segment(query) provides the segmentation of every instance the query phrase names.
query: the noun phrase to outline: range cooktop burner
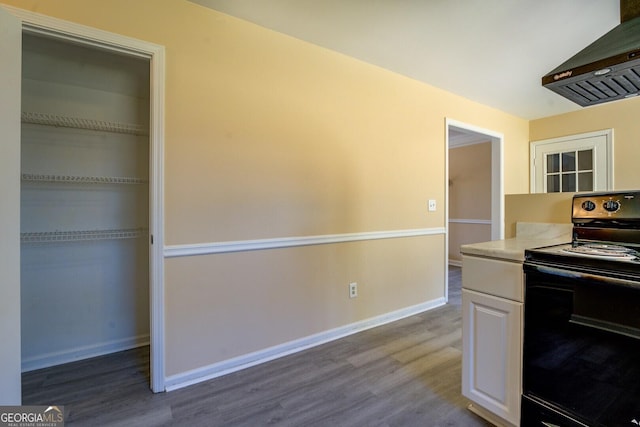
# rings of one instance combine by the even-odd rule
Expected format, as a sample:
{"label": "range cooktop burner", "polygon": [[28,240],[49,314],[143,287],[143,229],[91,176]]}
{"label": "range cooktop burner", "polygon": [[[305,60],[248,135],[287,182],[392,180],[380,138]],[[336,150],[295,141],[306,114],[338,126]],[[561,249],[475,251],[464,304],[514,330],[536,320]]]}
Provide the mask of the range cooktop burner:
{"label": "range cooktop burner", "polygon": [[638,258],[638,253],[634,250],[623,246],[604,244],[590,243],[562,249],[565,252],[576,255],[594,258],[622,260],[633,260]]}

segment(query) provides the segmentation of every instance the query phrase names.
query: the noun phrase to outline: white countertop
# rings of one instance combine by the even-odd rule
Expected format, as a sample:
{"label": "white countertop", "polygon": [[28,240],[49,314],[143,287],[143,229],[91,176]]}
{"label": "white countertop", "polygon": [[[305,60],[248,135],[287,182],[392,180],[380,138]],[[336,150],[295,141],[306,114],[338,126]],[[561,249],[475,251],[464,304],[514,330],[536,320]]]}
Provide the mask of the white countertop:
{"label": "white countertop", "polygon": [[524,262],[524,250],[571,242],[571,236],[572,224],[523,223],[517,223],[516,238],[461,245],[461,253],[464,255],[472,255],[520,262]]}
{"label": "white countertop", "polygon": [[515,238],[470,244],[460,246],[462,255],[473,255],[501,259],[521,262],[524,261],[524,250],[529,249],[559,244],[567,243],[571,241],[571,237],[565,238],[546,239],[542,238],[521,238],[517,237]]}

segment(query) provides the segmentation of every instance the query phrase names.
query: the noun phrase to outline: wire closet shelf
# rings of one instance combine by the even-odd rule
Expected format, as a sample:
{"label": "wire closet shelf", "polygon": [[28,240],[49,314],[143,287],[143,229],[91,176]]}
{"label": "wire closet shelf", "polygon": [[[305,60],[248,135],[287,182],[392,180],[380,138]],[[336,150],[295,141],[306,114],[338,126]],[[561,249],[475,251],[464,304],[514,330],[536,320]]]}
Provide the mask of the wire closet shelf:
{"label": "wire closet shelf", "polygon": [[148,129],[141,125],[137,124],[123,123],[76,117],[72,117],[46,113],[32,112],[22,112],[21,117],[23,123],[57,127],[61,127],[118,133],[137,135],[148,135]]}
{"label": "wire closet shelf", "polygon": [[84,241],[109,240],[134,239],[148,235],[148,229],[144,228],[134,228],[130,229],[116,229],[94,230],[61,231],[39,232],[24,232],[20,234],[21,242],[26,244],[33,243],[79,242]]}

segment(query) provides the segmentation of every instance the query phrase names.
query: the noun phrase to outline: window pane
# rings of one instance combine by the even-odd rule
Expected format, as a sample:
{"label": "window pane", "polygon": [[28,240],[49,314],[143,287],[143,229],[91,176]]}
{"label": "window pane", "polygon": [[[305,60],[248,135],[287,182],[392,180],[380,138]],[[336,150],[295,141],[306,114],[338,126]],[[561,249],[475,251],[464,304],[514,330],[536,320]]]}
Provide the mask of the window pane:
{"label": "window pane", "polygon": [[566,172],[569,171],[575,171],[576,169],[576,153],[574,152],[564,152],[566,153],[562,153],[562,171]]}
{"label": "window pane", "polygon": [[548,193],[555,192],[560,192],[560,179],[559,175],[548,175],[547,178],[547,191]]}
{"label": "window pane", "polygon": [[562,176],[562,192],[575,192],[576,190],[576,174],[574,173],[563,173]]}
{"label": "window pane", "polygon": [[556,173],[560,171],[559,168],[559,154],[551,154],[546,156],[547,158],[547,173]]}
{"label": "window pane", "polygon": [[593,191],[593,173],[591,172],[583,172],[578,174],[578,191]]}
{"label": "window pane", "polygon": [[[533,155],[530,158],[530,170],[532,174],[531,189],[536,192],[548,191],[553,192],[572,189],[575,180],[575,191],[603,191],[609,188],[610,184],[608,179],[612,165],[611,152],[611,129],[547,140],[533,141],[530,144]],[[575,177],[562,184],[563,174],[575,173]],[[591,180],[587,174],[581,178],[578,174],[592,172]],[[551,175],[559,175],[558,179],[548,177]],[[554,185],[557,181],[559,184],[559,188]]]}
{"label": "window pane", "polygon": [[593,150],[591,149],[589,150],[583,150],[578,152],[578,170],[593,170]]}

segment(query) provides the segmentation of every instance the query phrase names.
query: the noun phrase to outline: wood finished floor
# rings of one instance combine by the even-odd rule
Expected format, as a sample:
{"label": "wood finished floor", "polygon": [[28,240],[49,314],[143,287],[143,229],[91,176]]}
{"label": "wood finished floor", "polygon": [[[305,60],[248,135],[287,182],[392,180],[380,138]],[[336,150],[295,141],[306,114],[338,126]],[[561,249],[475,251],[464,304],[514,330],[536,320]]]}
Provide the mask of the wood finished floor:
{"label": "wood finished floor", "polygon": [[461,349],[460,268],[452,267],[450,271],[450,302],[445,306],[356,334],[264,364],[168,393],[153,394],[149,389],[148,347],[31,372],[23,374],[23,404],[53,405],[65,405],[67,425],[80,426],[371,426],[483,426],[490,425],[466,410],[467,401],[461,395]]}

